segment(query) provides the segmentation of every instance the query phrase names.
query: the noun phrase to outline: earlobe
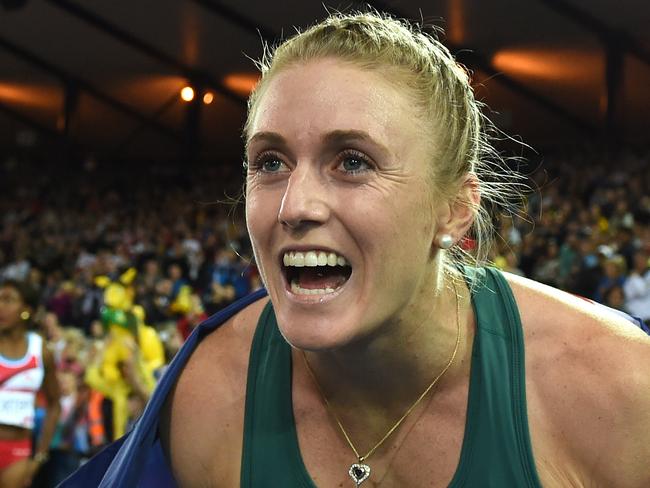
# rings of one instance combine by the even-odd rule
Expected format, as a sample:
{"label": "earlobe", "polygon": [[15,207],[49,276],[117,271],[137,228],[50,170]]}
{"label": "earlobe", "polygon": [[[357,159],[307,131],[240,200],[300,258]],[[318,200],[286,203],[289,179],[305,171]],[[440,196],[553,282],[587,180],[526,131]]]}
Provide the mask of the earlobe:
{"label": "earlobe", "polygon": [[446,222],[439,228],[436,243],[441,249],[448,249],[454,245],[459,239],[467,233],[473,223],[480,204],[479,182],[474,174],[468,174],[465,179],[454,201],[449,203],[449,211]]}

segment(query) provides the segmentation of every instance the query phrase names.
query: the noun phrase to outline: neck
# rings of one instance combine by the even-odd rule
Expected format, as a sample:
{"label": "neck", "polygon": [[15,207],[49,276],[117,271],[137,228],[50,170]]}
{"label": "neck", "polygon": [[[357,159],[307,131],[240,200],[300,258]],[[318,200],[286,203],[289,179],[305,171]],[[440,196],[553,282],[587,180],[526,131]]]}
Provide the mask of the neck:
{"label": "neck", "polygon": [[333,351],[306,353],[306,358],[322,391],[334,409],[344,417],[346,412],[376,413],[378,417],[394,419],[401,416],[444,369],[448,364],[454,352],[459,332],[462,338],[454,362],[436,385],[437,390],[462,370],[460,358],[466,354],[468,349],[464,340],[469,304],[469,293],[462,280],[446,277],[439,280],[439,286],[431,293],[417,297],[407,307],[408,313],[398,320],[382,325],[374,334],[344,348]]}
{"label": "neck", "polygon": [[23,338],[27,331],[25,326],[21,323],[18,324],[5,329],[0,329],[0,342],[15,342]]}

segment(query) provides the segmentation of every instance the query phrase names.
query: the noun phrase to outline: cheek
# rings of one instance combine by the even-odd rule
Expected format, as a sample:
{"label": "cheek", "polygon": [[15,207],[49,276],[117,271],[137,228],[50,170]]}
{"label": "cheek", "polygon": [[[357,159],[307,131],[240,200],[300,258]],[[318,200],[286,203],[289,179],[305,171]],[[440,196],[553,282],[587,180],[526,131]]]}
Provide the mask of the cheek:
{"label": "cheek", "polygon": [[376,256],[377,261],[387,274],[393,273],[396,268],[405,270],[424,265],[429,257],[435,226],[430,198],[419,191],[414,191],[397,195],[393,194],[390,198],[349,200],[347,208],[356,208],[355,219],[346,221],[355,229],[353,234],[359,237],[361,248],[367,250],[369,256]]}
{"label": "cheek", "polygon": [[256,241],[264,241],[266,234],[277,220],[277,212],[274,217],[275,204],[273,197],[268,192],[254,191],[247,192],[245,209],[246,215],[246,221],[251,240]]}
{"label": "cheek", "polygon": [[278,205],[275,201],[275,199],[269,192],[255,191],[249,191],[247,194],[245,207],[246,219],[246,224],[256,263],[259,269],[263,281],[266,283],[266,274],[264,269],[264,265],[269,259],[268,252],[271,246],[274,230],[278,224],[277,219],[277,214]]}

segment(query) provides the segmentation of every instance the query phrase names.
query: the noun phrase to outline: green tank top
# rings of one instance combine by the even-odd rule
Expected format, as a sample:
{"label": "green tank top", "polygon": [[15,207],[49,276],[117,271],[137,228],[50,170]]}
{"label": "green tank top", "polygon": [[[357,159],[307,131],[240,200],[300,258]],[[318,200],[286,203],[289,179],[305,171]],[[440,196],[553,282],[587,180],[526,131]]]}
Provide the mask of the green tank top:
{"label": "green tank top", "polygon": [[[525,389],[523,334],[518,310],[510,288],[502,274],[492,268],[468,269],[469,280],[474,280],[472,299],[477,325],[473,346],[466,425],[459,463],[449,486],[453,488],[464,487],[535,487],[541,487],[534,463],[528,429]],[[291,349],[279,332],[273,309],[269,303],[260,317],[251,349],[247,383],[240,487],[248,488],[275,487],[315,487],[303,463],[298,444],[293,413],[291,385],[292,371]]]}

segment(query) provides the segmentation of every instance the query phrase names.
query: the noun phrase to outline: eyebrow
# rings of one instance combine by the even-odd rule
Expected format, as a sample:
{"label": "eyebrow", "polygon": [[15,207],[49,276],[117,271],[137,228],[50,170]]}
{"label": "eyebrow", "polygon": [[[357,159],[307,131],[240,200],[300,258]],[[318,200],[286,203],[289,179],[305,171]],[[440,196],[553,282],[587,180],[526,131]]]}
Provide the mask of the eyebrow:
{"label": "eyebrow", "polygon": [[260,142],[267,142],[276,145],[286,145],[286,139],[278,133],[265,131],[255,133],[252,137],[247,140],[245,146],[247,151],[251,143]]}
{"label": "eyebrow", "polygon": [[323,137],[323,141],[330,144],[353,141],[366,142],[375,146],[387,155],[390,151],[383,145],[370,136],[367,132],[360,130],[352,130],[335,130],[330,132]]}
{"label": "eyebrow", "polygon": [[[322,139],[325,144],[333,144],[354,141],[366,142],[374,145],[386,154],[390,154],[388,148],[381,144],[370,136],[366,131],[351,129],[349,130],[334,130],[324,135]],[[251,143],[260,142],[265,142],[280,146],[288,145],[286,139],[278,133],[274,132],[263,131],[254,134],[246,143],[246,149],[248,149]]]}

